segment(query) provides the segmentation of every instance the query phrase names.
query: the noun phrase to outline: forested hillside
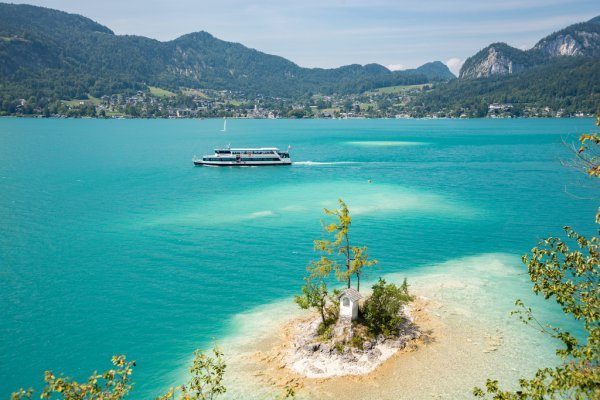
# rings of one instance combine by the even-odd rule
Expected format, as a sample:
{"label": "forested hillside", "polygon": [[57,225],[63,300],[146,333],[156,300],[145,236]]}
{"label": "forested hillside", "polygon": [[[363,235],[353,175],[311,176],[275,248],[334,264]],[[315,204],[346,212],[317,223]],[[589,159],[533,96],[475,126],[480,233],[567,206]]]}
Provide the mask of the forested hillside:
{"label": "forested hillside", "polygon": [[513,116],[530,115],[524,112],[529,108],[548,108],[555,111],[562,110],[562,115],[572,115],[578,112],[596,113],[600,104],[600,58],[564,57],[552,63],[540,65],[512,75],[501,75],[484,78],[464,80],[456,80],[443,85],[437,85],[434,90],[425,93],[414,100],[414,107],[425,113],[433,111],[445,111],[452,112],[454,116],[484,117],[488,114],[490,104],[504,104]]}
{"label": "forested hillside", "polygon": [[[203,31],[188,34],[167,42],[131,35],[116,35],[110,29],[82,16],[35,6],[0,3],[0,115],[111,116],[179,117],[184,116],[338,116],[383,117],[406,116],[551,116],[595,113],[599,108],[600,56],[600,18],[569,26],[542,39],[530,50],[523,51],[502,43],[491,44],[465,61],[458,80],[440,61],[427,63],[416,69],[392,72],[380,64],[350,65],[330,69],[301,67],[287,59],[248,48],[238,43],[222,41]],[[489,114],[498,106],[503,112]]]}
{"label": "forested hillside", "polygon": [[187,34],[169,42],[161,42],[144,37],[115,35],[111,30],[84,17],[44,8],[25,5],[0,4],[0,82],[3,96],[25,98],[32,96],[50,99],[87,99],[88,94],[97,97],[129,90],[145,89],[149,85],[178,91],[181,87],[236,91],[254,95],[296,97],[309,93],[353,92],[389,85],[424,83],[438,79],[452,79],[452,75],[443,64],[423,71],[417,70],[393,72],[378,64],[351,65],[333,69],[303,68],[282,57],[266,54],[239,44],[222,41],[205,32]]}

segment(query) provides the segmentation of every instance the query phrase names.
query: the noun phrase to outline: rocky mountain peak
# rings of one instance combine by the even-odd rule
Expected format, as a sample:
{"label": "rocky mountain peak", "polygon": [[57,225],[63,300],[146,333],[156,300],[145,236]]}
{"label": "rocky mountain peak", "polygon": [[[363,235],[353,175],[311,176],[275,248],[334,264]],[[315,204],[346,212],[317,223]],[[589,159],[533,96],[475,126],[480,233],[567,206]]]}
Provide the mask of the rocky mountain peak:
{"label": "rocky mountain peak", "polygon": [[[461,69],[460,74],[460,79],[466,79],[486,77],[494,75],[506,75],[521,71],[526,68],[526,63],[518,60],[523,58],[520,50],[511,47],[503,43],[495,43],[482,50],[472,57],[467,60]],[[514,57],[515,53],[520,56]]]}
{"label": "rocky mountain peak", "polygon": [[536,44],[535,49],[550,57],[565,56],[596,56],[600,55],[600,33],[583,31],[573,31],[575,32],[558,35],[550,39],[545,39]]}
{"label": "rocky mountain peak", "polygon": [[537,65],[547,63],[550,59],[561,56],[566,57],[578,56],[591,57],[600,57],[600,16],[585,22],[571,25],[540,40],[532,49],[525,51],[514,48],[503,43],[495,43],[487,47],[468,59],[460,70],[460,79],[469,79],[487,77],[495,75],[510,75]]}
{"label": "rocky mountain peak", "polygon": [[540,51],[545,57],[572,56],[581,56],[596,57],[600,56],[600,17],[596,17],[587,22],[572,25],[564,29],[554,33],[542,39],[534,46],[533,50]]}

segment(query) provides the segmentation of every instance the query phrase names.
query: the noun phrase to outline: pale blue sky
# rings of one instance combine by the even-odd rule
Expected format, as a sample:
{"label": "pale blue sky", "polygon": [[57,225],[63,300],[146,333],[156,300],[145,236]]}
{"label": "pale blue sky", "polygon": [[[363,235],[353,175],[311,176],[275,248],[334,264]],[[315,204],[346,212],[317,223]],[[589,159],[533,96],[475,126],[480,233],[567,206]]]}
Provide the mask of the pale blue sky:
{"label": "pale blue sky", "polygon": [[254,1],[232,0],[209,1],[197,0],[32,0],[23,2],[81,14],[107,26],[118,34],[135,34],[166,41],[191,32],[204,30],[223,40],[238,42],[261,51],[285,57],[304,67],[334,67],[354,63],[377,63],[394,68],[413,68],[429,61],[439,60],[448,64],[455,73],[465,59],[492,42],[502,41],[519,48],[529,48],[544,36],[573,23],[585,21],[600,14],[600,6],[597,0],[525,0],[467,1],[423,0],[419,1],[389,0],[303,0],[295,1],[273,0]]}

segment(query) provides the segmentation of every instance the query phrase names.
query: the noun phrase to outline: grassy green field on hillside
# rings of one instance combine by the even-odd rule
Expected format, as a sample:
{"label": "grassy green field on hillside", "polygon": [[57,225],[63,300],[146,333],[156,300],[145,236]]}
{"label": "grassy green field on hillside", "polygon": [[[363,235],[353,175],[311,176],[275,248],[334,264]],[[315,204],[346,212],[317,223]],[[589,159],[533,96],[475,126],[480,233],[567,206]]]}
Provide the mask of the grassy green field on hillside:
{"label": "grassy green field on hillside", "polygon": [[404,93],[413,89],[421,90],[426,84],[418,84],[416,85],[406,85],[392,86],[375,89],[364,94],[391,94],[395,93],[399,94]]}
{"label": "grassy green field on hillside", "polygon": [[172,97],[176,96],[176,94],[170,91],[163,89],[157,87],[149,86],[150,93],[155,96],[158,97]]}

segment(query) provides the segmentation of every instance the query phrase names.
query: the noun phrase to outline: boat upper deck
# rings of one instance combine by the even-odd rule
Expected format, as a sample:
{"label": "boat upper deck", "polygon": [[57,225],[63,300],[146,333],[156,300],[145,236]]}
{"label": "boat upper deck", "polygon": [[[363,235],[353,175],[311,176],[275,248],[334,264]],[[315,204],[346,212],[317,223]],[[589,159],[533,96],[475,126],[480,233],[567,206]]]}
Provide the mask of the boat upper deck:
{"label": "boat upper deck", "polygon": [[233,148],[229,149],[215,149],[215,154],[246,154],[250,153],[255,154],[268,154],[281,153],[280,149],[276,148]]}

